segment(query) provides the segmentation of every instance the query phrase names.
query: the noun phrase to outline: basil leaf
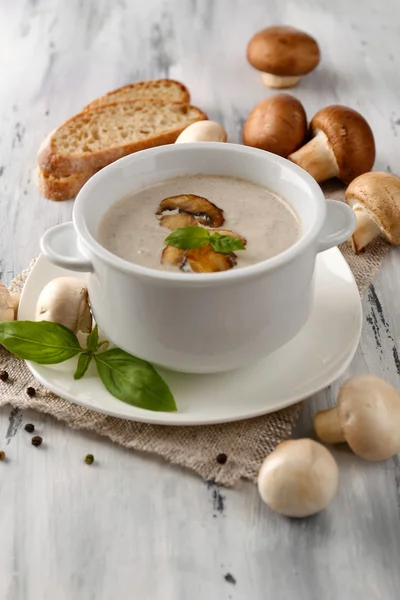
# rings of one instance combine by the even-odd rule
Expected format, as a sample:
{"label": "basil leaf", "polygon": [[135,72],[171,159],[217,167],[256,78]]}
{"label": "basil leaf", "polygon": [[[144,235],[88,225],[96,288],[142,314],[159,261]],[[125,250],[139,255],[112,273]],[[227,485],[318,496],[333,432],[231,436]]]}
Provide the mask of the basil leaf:
{"label": "basil leaf", "polygon": [[149,363],[131,355],[120,349],[114,348],[94,356],[99,376],[107,390],[115,397],[129,404],[145,409],[157,411],[173,412],[177,410],[173,396],[167,384]]}
{"label": "basil leaf", "polygon": [[76,370],[74,374],[74,379],[77,380],[83,378],[88,368],[93,357],[93,354],[88,352],[86,353],[87,352],[80,354],[78,361],[77,369]]}
{"label": "basil leaf", "polygon": [[91,333],[88,335],[86,345],[87,343],[87,350],[90,352],[94,352],[97,350],[98,346],[99,335],[98,332],[98,325],[96,324]]}
{"label": "basil leaf", "polygon": [[233,252],[239,250],[245,250],[245,246],[241,240],[235,237],[224,235],[217,233],[213,233],[210,238],[210,244],[214,251],[220,253],[228,253]]}
{"label": "basil leaf", "polygon": [[4,345],[7,349],[21,359],[28,360],[41,364],[57,364],[67,360],[79,354],[82,350],[79,342],[75,334],[67,328],[57,323],[43,321],[39,322],[25,321],[0,322],[0,343]]}
{"label": "basil leaf", "polygon": [[179,228],[171,233],[165,240],[165,243],[180,249],[186,250],[201,247],[209,243],[210,235],[209,231],[204,228],[196,226],[189,226],[187,227]]}

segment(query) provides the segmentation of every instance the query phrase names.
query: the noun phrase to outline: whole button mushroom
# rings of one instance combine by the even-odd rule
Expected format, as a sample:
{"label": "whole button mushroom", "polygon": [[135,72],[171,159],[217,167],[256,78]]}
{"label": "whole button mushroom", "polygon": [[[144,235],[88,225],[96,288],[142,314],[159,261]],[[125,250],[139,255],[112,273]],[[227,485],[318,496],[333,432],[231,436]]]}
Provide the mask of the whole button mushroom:
{"label": "whole button mushroom", "polygon": [[347,442],[355,454],[369,461],[379,461],[388,459],[400,451],[400,394],[387,382],[373,375],[366,374],[355,376],[346,381],[341,387],[339,391],[337,407],[317,413],[314,420],[315,431],[321,441],[328,444],[334,444]]}
{"label": "whole button mushroom", "polygon": [[50,281],[43,289],[40,294],[37,302],[36,311],[36,321],[45,321],[58,323],[68,328],[76,334],[79,330],[85,333],[90,333],[92,329],[92,317],[89,302],[88,291],[85,285],[81,280],[71,277],[60,277]]}
{"label": "whole button mushroom", "polygon": [[212,121],[206,121],[197,122],[190,125],[179,135],[175,143],[204,142],[227,142],[227,132],[219,123]]}
{"label": "whole button mushroom", "polygon": [[400,178],[386,172],[370,172],[357,177],[349,186],[346,191],[346,202],[353,208],[357,221],[356,229],[352,237],[353,250],[357,253],[361,251],[378,236],[382,235],[393,245],[400,245]]}
{"label": "whole button mushroom", "polygon": [[347,184],[360,175],[371,170],[375,159],[375,144],[372,130],[363,116],[353,109],[339,105],[333,105],[324,108],[315,114],[310,124],[312,139],[306,144],[287,158],[298,165],[312,175],[316,181],[320,183],[334,177],[338,177],[343,183]]}
{"label": "whole button mushroom", "polygon": [[260,470],[258,478],[258,488],[262,499],[272,510],[289,517],[307,517],[324,509],[332,499],[337,489],[338,483],[338,469],[337,464],[331,453],[322,445],[312,439],[301,439],[282,442],[265,460]]}
{"label": "whole button mushroom", "polygon": [[307,74],[316,68],[320,60],[320,53],[318,45],[314,38],[304,32],[289,26],[272,26],[264,29],[255,34],[247,46],[247,59],[252,66],[263,73],[262,78],[265,85],[272,88],[282,89],[297,86],[302,76]]}
{"label": "whole button mushroom", "polygon": [[302,145],[306,139],[308,127],[306,114],[301,102],[289,94],[281,93],[272,96],[259,102],[250,113],[244,125],[243,132],[243,144],[265,150],[286,158],[290,154]]}

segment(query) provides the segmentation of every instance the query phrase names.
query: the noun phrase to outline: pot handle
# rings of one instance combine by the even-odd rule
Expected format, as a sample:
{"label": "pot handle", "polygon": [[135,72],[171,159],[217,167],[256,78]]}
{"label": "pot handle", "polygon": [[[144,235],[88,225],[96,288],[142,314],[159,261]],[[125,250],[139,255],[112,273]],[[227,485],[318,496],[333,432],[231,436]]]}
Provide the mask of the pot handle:
{"label": "pot handle", "polygon": [[78,242],[73,223],[72,221],[55,226],[48,230],[42,237],[40,243],[42,254],[54,264],[63,268],[74,271],[85,272],[89,272],[93,271],[93,267],[90,261],[83,255],[78,247]]}
{"label": "pot handle", "polygon": [[356,218],[353,210],[344,202],[332,200],[326,200],[327,206],[327,211],[324,224],[321,231],[317,244],[317,251],[321,252],[338,245],[348,240],[353,233],[356,227]]}

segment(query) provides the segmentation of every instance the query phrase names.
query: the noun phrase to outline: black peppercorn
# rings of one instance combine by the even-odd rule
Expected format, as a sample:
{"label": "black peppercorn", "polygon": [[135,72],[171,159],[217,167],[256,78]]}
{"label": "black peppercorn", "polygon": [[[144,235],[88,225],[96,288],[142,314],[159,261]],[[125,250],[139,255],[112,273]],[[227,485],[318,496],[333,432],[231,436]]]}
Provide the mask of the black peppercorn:
{"label": "black peppercorn", "polygon": [[0,450],[0,461],[4,461],[6,457],[6,453],[2,450]]}
{"label": "black peppercorn", "polygon": [[228,459],[227,455],[224,453],[219,453],[216,459],[218,463],[222,465],[226,463]]}
{"label": "black peppercorn", "polygon": [[0,372],[0,380],[4,382],[6,382],[8,380],[9,376],[8,372],[4,370],[3,370],[1,371]]}
{"label": "black peppercorn", "polygon": [[231,584],[236,585],[236,580],[233,576],[232,574],[228,573],[224,576],[225,581]]}
{"label": "black peppercorn", "polygon": [[35,429],[34,425],[30,423],[25,425],[25,431],[27,431],[29,433],[33,433]]}
{"label": "black peppercorn", "polygon": [[28,387],[26,391],[26,393],[27,393],[29,397],[33,397],[36,395],[36,391],[35,388],[31,387]]}
{"label": "black peppercorn", "polygon": [[94,456],[91,454],[87,454],[84,459],[84,462],[89,465],[91,465],[94,461]]}
{"label": "black peppercorn", "polygon": [[31,441],[32,445],[36,446],[37,447],[41,445],[43,440],[42,439],[40,436],[34,436]]}

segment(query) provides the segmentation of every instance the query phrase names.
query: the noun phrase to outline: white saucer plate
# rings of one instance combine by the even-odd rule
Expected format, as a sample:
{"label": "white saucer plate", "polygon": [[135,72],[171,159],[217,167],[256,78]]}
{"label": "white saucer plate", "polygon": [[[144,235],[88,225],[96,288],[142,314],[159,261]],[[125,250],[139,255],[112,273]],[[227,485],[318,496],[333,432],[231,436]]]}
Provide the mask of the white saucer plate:
{"label": "white saucer plate", "polygon": [[[318,255],[316,266],[315,297],[312,313],[306,325],[295,338],[283,347],[250,367],[222,374],[200,375],[183,374],[157,369],[169,384],[179,409],[177,413],[163,413],[143,410],[118,400],[108,393],[97,376],[92,364],[84,379],[77,381],[73,380],[76,358],[56,366],[46,366],[28,362],[28,366],[35,377],[48,389],[61,397],[74,403],[113,416],[148,423],[167,425],[198,425],[228,422],[259,416],[284,408],[310,396],[325,388],[342,374],[351,361],[357,348],[361,332],[362,316],[360,296],[353,276],[345,260],[338,249],[334,248]],[[21,299],[18,318],[22,320],[34,320],[36,302],[43,287],[53,278],[68,275],[85,279],[85,274],[74,273],[53,265],[41,255],[26,281]]]}

